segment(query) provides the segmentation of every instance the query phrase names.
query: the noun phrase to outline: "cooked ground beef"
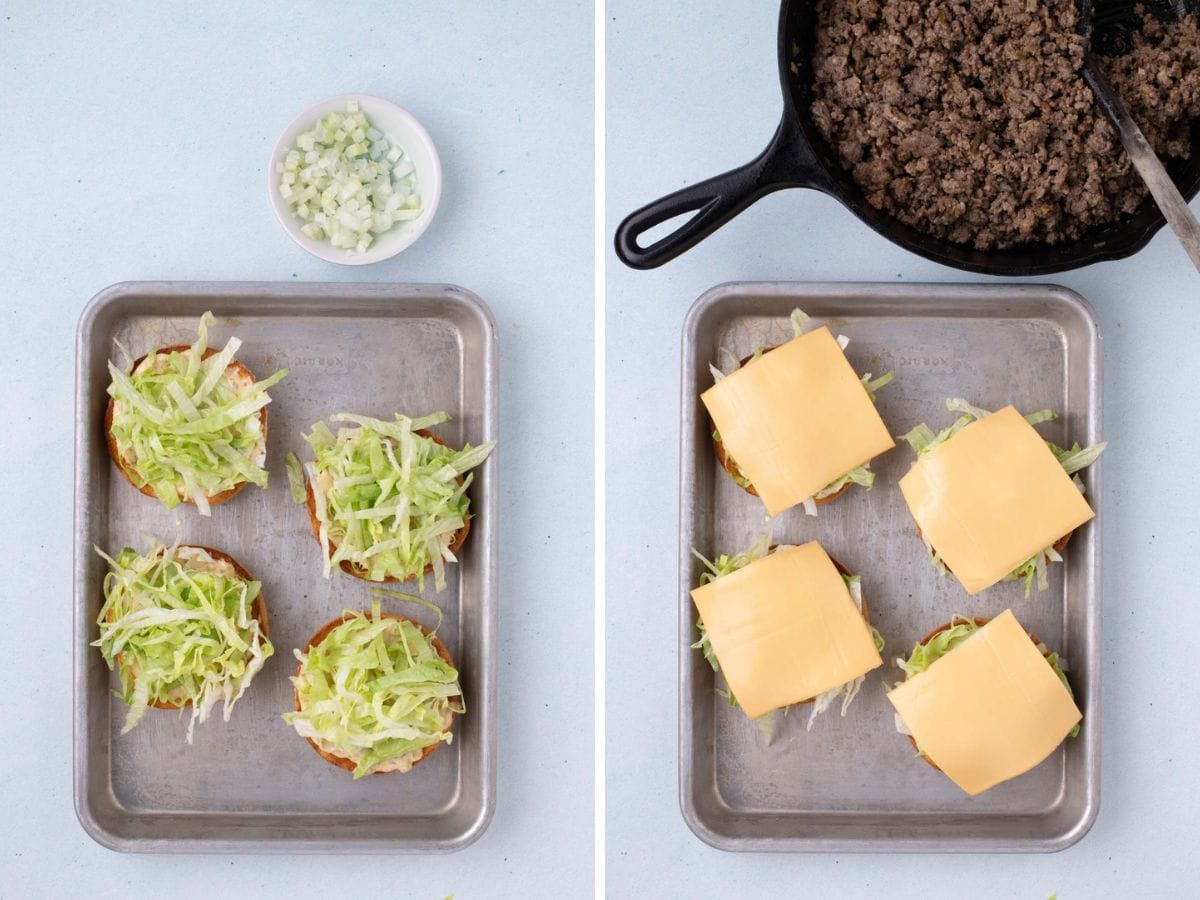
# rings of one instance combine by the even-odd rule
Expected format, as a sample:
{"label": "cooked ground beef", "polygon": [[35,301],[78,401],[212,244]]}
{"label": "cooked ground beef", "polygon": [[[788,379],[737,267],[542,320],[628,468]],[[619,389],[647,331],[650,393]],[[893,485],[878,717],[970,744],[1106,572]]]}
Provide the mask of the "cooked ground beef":
{"label": "cooked ground beef", "polygon": [[[1075,33],[1078,22],[1075,0],[820,0],[811,113],[816,124],[872,204],[924,232],[985,250],[1027,243],[1054,243],[1077,238],[1090,227],[1134,213],[1147,193],[1080,72],[1088,41]],[[1188,157],[1190,123],[1200,117],[1200,25],[1192,16],[1166,27],[1150,17],[1130,54],[1104,61],[1108,74],[1160,155]]]}

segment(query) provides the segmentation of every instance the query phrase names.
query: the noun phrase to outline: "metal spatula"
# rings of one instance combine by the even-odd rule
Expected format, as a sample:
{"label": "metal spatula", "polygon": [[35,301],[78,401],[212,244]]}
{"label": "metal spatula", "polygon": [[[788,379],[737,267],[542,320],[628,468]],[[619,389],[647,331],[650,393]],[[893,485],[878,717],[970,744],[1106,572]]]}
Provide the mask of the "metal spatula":
{"label": "metal spatula", "polygon": [[[1083,73],[1100,106],[1112,122],[1130,159],[1161,211],[1195,266],[1200,272],[1200,224],[1123,102],[1101,69],[1096,53],[1098,47],[1102,50],[1106,43],[1116,49],[1112,40],[1102,41],[1096,30],[1101,21],[1110,25],[1140,20],[1133,3],[1116,0],[1079,0],[1084,30],[1093,38],[1093,46],[1086,58]],[[1159,11],[1168,16],[1179,13],[1183,7],[1171,6]]]}

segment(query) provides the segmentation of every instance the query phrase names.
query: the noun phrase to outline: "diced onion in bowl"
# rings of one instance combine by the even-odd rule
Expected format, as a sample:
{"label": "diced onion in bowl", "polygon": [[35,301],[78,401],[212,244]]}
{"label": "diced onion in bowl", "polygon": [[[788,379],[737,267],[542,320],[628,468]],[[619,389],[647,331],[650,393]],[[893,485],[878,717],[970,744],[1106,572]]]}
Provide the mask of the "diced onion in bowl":
{"label": "diced onion in bowl", "polygon": [[333,112],[320,119],[311,130],[301,133],[276,165],[279,194],[302,224],[300,230],[306,237],[349,251],[366,252],[377,236],[420,216],[422,208],[415,166],[395,139],[373,126],[356,101],[349,102],[345,113]]}

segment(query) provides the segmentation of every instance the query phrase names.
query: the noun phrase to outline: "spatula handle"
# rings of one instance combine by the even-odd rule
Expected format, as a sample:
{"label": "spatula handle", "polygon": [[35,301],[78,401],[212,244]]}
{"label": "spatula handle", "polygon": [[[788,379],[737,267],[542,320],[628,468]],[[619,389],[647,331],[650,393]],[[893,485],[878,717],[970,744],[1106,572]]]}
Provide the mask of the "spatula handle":
{"label": "spatula handle", "polygon": [[1115,126],[1131,161],[1139,173],[1161,211],[1195,266],[1200,272],[1200,224],[1135,121],[1094,59],[1089,57],[1084,69],[1084,75],[1096,96],[1098,102]]}

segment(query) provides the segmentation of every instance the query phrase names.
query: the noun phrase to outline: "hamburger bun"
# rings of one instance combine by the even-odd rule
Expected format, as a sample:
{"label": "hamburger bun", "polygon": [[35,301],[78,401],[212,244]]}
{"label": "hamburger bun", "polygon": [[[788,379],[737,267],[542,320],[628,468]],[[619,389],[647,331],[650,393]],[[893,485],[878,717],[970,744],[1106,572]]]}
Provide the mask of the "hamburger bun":
{"label": "hamburger bun", "polygon": [[[937,636],[955,625],[957,621],[950,621],[934,629],[921,639],[919,645],[923,646]],[[908,739],[914,750],[918,753],[919,757],[936,770],[940,772],[940,768],[927,756],[921,752],[912,735],[907,735]],[[983,627],[990,621],[990,617],[975,617],[971,620],[979,627]],[[1040,645],[1041,641],[1036,635],[1028,634],[1035,646]],[[1070,534],[1060,540],[1064,547]],[[908,681],[910,677],[906,671],[904,680]],[[1049,656],[1051,651],[1047,651],[1043,656]]]}
{"label": "hamburger bun", "polygon": [[[381,612],[381,618],[407,621],[428,637],[436,653],[450,666],[454,667],[453,660],[441,639],[415,620],[395,614]],[[357,768],[357,761],[338,755],[322,748],[311,738],[305,739],[318,755],[333,765],[350,772]],[[353,613],[333,619],[320,628],[308,641],[304,650],[305,654],[318,645],[338,626],[355,618]],[[423,749],[409,765],[410,769],[427,758],[445,742],[439,740]],[[386,763],[368,774],[385,774],[400,770],[403,763],[402,759]],[[447,709],[444,720],[444,730],[450,730],[456,714],[453,709]],[[297,712],[304,711],[299,691],[297,687],[294,691],[294,707]],[[302,675],[304,663],[298,662],[296,672],[297,678]]]}
{"label": "hamburger bun", "polygon": [[[320,522],[317,516],[315,498],[311,478],[305,478],[306,505],[311,531],[320,546]],[[367,571],[348,560],[342,560],[339,565],[346,574],[374,583],[403,583],[412,579],[401,579],[395,576],[388,576],[377,582],[368,578]],[[449,547],[451,553],[457,553],[464,544],[470,529],[470,513],[464,517],[464,524],[453,534]],[[449,446],[439,437],[426,429],[420,429],[412,432],[443,446]],[[337,549],[337,545],[330,538],[329,547],[331,554]],[[424,568],[424,574],[432,574],[433,568],[431,563]],[[461,485],[463,480],[460,475],[457,481]]]}
{"label": "hamburger bun", "polygon": [[[713,437],[714,450],[717,458],[722,467],[736,484],[749,494],[753,496],[759,496],[753,484],[743,485],[736,480],[739,476],[749,481],[725,447],[723,441]],[[814,502],[819,506],[830,503],[842,496],[853,482],[847,482],[834,493],[822,498],[814,498]],[[740,360],[739,367],[744,366],[754,359],[754,353]],[[719,432],[715,424],[710,420],[712,434]],[[777,348],[778,345],[766,348],[761,352],[764,354]]]}
{"label": "hamburger bun", "polygon": [[[206,552],[212,559],[230,564],[239,579],[252,581],[256,579],[233,557],[221,551],[202,545],[180,545],[180,549],[189,548]],[[264,598],[261,591],[252,603],[250,611],[252,617],[258,621],[263,640],[269,638],[269,620]],[[126,655],[123,651],[117,655],[117,665],[129,674],[132,688],[136,684],[137,668],[128,662]],[[180,702],[170,702],[162,700],[157,700],[147,703],[149,707],[161,709],[181,709],[192,705],[192,701],[188,699]],[[113,622],[113,614],[110,609],[108,620]]]}
{"label": "hamburger bun", "polygon": [[[105,435],[109,453],[119,471],[139,492],[149,497],[158,498],[156,491],[150,484],[138,485],[138,477],[133,469],[133,461],[121,456],[112,432],[116,401],[110,397],[106,409],[104,420]],[[252,372],[238,360],[232,360],[226,368],[226,373],[242,384],[254,384],[256,380]],[[250,482],[242,481],[233,487],[206,498],[210,506],[225,503],[239,493]],[[261,424],[261,440],[265,448],[268,422],[268,409],[264,406],[258,413]],[[181,344],[168,346],[155,351],[155,355],[188,351],[191,345]],[[149,358],[149,353],[136,360],[133,367],[134,372]],[[203,360],[219,352],[211,348],[207,348],[202,355]],[[185,503],[195,504],[195,498],[180,498]]]}

